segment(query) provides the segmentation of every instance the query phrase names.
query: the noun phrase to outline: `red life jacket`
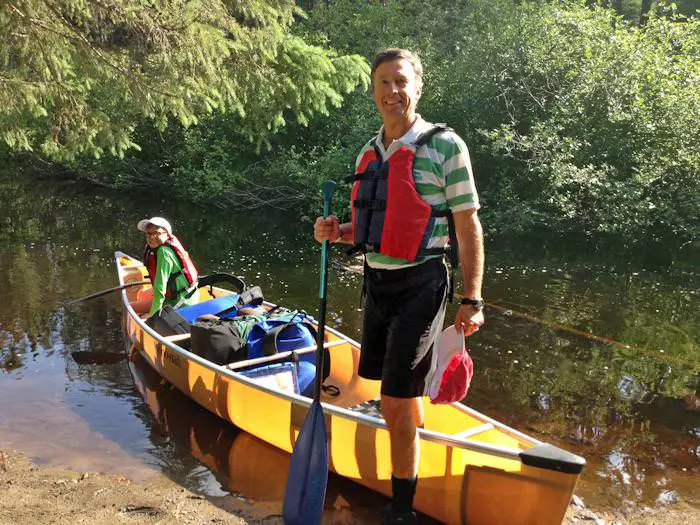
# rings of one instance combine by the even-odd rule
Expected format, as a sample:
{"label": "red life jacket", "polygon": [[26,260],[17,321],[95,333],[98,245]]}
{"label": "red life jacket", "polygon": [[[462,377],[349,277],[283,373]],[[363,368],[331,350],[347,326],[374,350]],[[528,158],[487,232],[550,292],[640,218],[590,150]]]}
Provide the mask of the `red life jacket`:
{"label": "red life jacket", "polygon": [[417,138],[412,148],[402,147],[393,153],[387,161],[382,162],[381,155],[376,146],[364,154],[353,176],[346,178],[354,183],[351,194],[352,206],[352,219],[355,250],[365,252],[374,252],[409,261],[420,260],[428,256],[447,253],[445,248],[426,248],[434,227],[436,217],[447,217],[452,247],[456,247],[451,210],[436,210],[422,198],[416,188],[413,172],[416,152],[432,138],[436,133],[450,129],[443,125],[436,125]]}
{"label": "red life jacket", "polygon": [[[173,249],[182,267],[180,271],[170,275],[167,284],[165,297],[168,299],[174,299],[183,289],[177,289],[176,284],[176,277],[181,274],[187,277],[188,287],[195,283],[198,278],[198,272],[188,253],[178,239],[174,235],[170,235],[168,239],[162,246],[168,246]],[[144,252],[144,263],[148,271],[151,283],[155,283],[155,278],[157,266],[157,250],[161,248],[160,246],[154,250],[147,245]]]}

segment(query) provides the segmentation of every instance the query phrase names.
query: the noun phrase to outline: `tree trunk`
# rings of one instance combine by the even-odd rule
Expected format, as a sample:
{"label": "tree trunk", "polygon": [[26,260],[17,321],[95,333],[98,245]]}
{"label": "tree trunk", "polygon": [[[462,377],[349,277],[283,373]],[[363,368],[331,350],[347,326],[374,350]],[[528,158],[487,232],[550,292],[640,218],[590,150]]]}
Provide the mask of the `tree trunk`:
{"label": "tree trunk", "polygon": [[646,23],[651,6],[652,0],[642,0],[641,8],[640,13],[639,25],[642,26]]}

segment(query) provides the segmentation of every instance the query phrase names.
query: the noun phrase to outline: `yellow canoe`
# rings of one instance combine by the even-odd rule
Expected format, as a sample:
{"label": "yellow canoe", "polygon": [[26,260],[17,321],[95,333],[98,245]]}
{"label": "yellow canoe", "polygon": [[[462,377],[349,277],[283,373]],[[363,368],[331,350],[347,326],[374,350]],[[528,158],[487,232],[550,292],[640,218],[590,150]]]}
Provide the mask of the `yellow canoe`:
{"label": "yellow canoe", "polygon": [[[560,525],[585,461],[580,457],[526,435],[461,404],[435,405],[425,401],[425,427],[419,430],[421,451],[415,509],[447,524],[492,525]],[[126,314],[125,330],[131,344],[160,375],[207,410],[262,440],[290,454],[312,399],[245,376],[228,365],[219,366],[177,345],[186,335],[164,337],[152,330],[132,308],[138,290],[148,284],[123,289],[122,294]],[[380,398],[379,382],[366,380],[356,375],[361,345],[339,332],[327,327],[325,340],[330,356],[330,374],[323,384],[337,387],[321,395],[328,436],[329,468],[338,474],[386,495],[391,493],[391,468],[389,435],[383,420],[376,411],[376,400]],[[143,280],[147,273],[141,262],[121,252],[115,252],[115,258],[120,285]],[[199,302],[233,293],[222,288],[208,287],[197,290]]]}
{"label": "yellow canoe", "polygon": [[[179,450],[188,453],[211,471],[223,488],[238,496],[229,502],[233,507],[242,510],[254,520],[278,514],[284,498],[287,477],[282,474],[288,471],[291,458],[289,454],[239,429],[206,411],[194,409],[187,400],[148,365],[140,354],[133,353],[129,365],[134,384],[161,430],[167,432],[170,441]],[[325,499],[333,506],[324,510],[323,521],[329,520],[333,523],[376,523],[379,519],[383,497],[368,494],[366,488],[340,477],[330,475]],[[353,509],[353,520],[347,520],[347,508]],[[248,499],[255,500],[252,507]]]}

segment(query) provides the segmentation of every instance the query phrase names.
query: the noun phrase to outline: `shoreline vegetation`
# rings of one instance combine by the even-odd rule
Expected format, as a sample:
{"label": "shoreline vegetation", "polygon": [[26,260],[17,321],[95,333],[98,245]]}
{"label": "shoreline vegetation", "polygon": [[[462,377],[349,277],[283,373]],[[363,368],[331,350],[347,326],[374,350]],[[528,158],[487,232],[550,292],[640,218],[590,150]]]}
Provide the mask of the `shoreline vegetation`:
{"label": "shoreline vegetation", "polygon": [[[483,210],[479,211],[491,239],[543,235],[542,246],[554,239],[618,239],[669,267],[677,262],[694,264],[700,249],[700,42],[700,19],[696,0],[661,1],[647,0],[440,0],[330,1],[201,0],[179,10],[136,0],[115,0],[108,2],[21,0],[0,5],[0,164],[3,172],[28,185],[43,177],[76,185],[86,195],[102,187],[145,198],[167,199],[235,215],[260,207],[284,208],[302,222],[318,214],[320,182],[350,174],[356,153],[380,126],[369,93],[369,62],[378,50],[396,45],[417,51],[425,64],[424,94],[417,109],[425,119],[450,124],[468,144]],[[0,525],[30,523],[274,523],[276,518],[254,513],[255,505],[229,505],[234,498],[205,498],[161,477],[155,483],[134,483],[122,477],[70,471],[34,464],[20,452],[0,450]],[[682,501],[625,511],[570,506],[565,524],[665,525],[700,522],[700,510]],[[31,219],[2,218],[6,237],[33,229]],[[338,203],[348,196],[349,186],[339,190]],[[107,197],[94,205],[111,205]]]}
{"label": "shoreline vegetation", "polygon": [[[17,450],[0,450],[0,484],[3,496],[0,500],[0,525],[28,525],[38,523],[65,525],[96,523],[107,525],[128,523],[151,524],[163,523],[182,524],[203,524],[214,523],[238,525],[281,525],[280,509],[268,504],[258,504],[237,496],[212,497],[202,496],[184,488],[162,475],[155,476],[152,481],[133,482],[123,476],[74,471],[69,469],[36,464]],[[602,525],[675,525],[681,523],[696,523],[700,518],[700,510],[681,502],[655,509],[641,508],[629,514],[587,508],[581,499],[575,496],[562,523],[568,525],[587,523]],[[331,523],[356,524],[349,509],[334,509]]]}
{"label": "shoreline vegetation", "polygon": [[449,123],[468,143],[483,207],[481,215],[492,236],[538,232],[621,236],[638,245],[661,240],[679,250],[700,240],[700,149],[695,138],[700,135],[700,19],[691,0],[672,3],[634,0],[545,2],[501,0],[463,0],[438,3],[416,0],[357,3],[351,0],[279,2],[269,11],[260,0],[240,1],[240,13],[219,0],[207,0],[183,13],[141,7],[135,0],[118,0],[108,14],[99,3],[78,9],[76,0],[57,2],[58,17],[39,0],[24,1],[32,17],[9,5],[0,8],[0,27],[16,27],[0,49],[0,160],[25,178],[38,173],[127,191],[185,200],[205,207],[244,210],[265,206],[295,210],[301,219],[319,208],[318,184],[327,179],[341,180],[351,170],[356,153],[380,125],[368,94],[368,62],[379,49],[398,45],[418,52],[425,64],[425,90],[418,109],[426,120]]}

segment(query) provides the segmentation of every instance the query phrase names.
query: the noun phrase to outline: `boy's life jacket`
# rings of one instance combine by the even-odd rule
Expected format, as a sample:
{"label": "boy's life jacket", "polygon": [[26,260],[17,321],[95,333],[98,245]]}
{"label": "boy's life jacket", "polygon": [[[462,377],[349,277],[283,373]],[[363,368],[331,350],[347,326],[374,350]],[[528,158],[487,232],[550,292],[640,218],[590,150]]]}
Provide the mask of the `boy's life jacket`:
{"label": "boy's life jacket", "polygon": [[[373,252],[409,261],[418,261],[432,255],[448,254],[454,268],[457,264],[457,245],[452,213],[449,209],[443,210],[435,209],[423,199],[417,191],[413,171],[417,151],[437,133],[451,129],[440,123],[419,136],[412,145],[401,147],[384,162],[376,145],[363,155],[354,175],[345,178],[353,183],[351,196],[354,251]],[[427,248],[437,217],[446,217],[448,221],[450,241],[449,247]]]}
{"label": "boy's life jacket", "polygon": [[[171,234],[166,242],[154,250],[147,245],[145,249],[143,259],[152,283],[154,284],[157,267],[157,250],[164,246],[168,246],[173,249],[181,265],[181,270],[170,275],[167,283],[165,297],[168,299],[176,298],[181,292],[194,284],[198,278],[198,272],[188,253],[180,242],[175,236]],[[179,275],[184,275],[187,280],[187,286],[183,288],[177,288],[176,280]]]}

